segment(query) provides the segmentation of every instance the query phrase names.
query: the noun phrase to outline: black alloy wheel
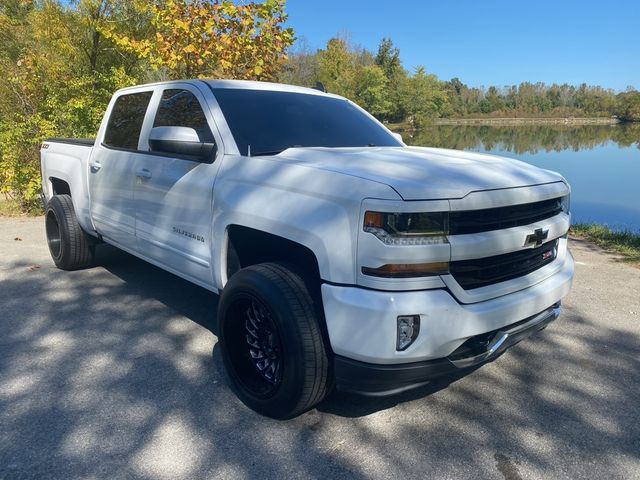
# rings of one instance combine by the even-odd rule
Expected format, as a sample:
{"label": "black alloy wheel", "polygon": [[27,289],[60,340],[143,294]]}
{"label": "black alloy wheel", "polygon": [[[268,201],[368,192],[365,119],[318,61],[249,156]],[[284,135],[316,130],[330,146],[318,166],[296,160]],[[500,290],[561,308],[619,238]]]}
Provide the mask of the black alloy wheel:
{"label": "black alloy wheel", "polygon": [[257,397],[268,398],[273,395],[280,385],[282,377],[282,348],[278,331],[273,321],[272,313],[261,300],[248,294],[237,299],[230,309],[229,314],[240,320],[230,324],[226,334],[229,342],[236,346],[229,353],[236,368],[240,374],[239,380],[247,390]]}
{"label": "black alloy wheel", "polygon": [[89,267],[93,264],[97,240],[86,233],[80,225],[76,217],[71,196],[64,194],[53,196],[48,202],[45,214],[45,227],[48,247],[52,258],[57,267],[64,270],[76,270]]}
{"label": "black alloy wheel", "polygon": [[331,385],[328,359],[322,336],[316,307],[305,283],[292,267],[277,263],[263,263],[242,269],[232,276],[222,292],[218,308],[219,341],[226,370],[233,388],[238,396],[246,405],[259,413],[274,418],[282,419],[294,417],[313,407],[325,397]]}

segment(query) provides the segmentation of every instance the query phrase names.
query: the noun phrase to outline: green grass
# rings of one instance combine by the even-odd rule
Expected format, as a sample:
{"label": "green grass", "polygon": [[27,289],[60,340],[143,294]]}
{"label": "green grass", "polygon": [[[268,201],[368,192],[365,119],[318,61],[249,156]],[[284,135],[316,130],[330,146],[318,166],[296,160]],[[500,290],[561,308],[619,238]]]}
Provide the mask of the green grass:
{"label": "green grass", "polygon": [[570,233],[575,236],[592,242],[606,250],[621,254],[624,258],[624,260],[633,263],[640,263],[640,233],[635,233],[628,231],[616,232],[603,225],[584,223],[573,224]]}

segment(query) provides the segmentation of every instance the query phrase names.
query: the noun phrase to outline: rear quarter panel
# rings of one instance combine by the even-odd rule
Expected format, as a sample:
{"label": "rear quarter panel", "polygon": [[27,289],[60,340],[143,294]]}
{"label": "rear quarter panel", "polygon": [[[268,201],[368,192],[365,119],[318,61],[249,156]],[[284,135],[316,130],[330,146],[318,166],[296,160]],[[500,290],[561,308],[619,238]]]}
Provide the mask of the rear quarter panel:
{"label": "rear quarter panel", "polygon": [[82,228],[89,233],[95,233],[90,217],[87,177],[87,165],[93,149],[91,146],[62,143],[51,141],[44,141],[41,151],[41,165],[43,181],[43,192],[47,203],[54,194],[51,179],[55,178],[65,181],[69,186],[74,207],[78,221]]}

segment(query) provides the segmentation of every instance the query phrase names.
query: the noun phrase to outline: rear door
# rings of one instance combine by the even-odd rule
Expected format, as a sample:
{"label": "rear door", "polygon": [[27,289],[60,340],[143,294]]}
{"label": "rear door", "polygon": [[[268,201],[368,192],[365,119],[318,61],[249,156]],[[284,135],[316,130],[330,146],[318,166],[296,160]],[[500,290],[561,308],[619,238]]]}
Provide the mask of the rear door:
{"label": "rear door", "polygon": [[[211,249],[213,186],[219,163],[213,157],[205,161],[196,161],[173,154],[169,155],[149,151],[147,143],[146,154],[137,158],[135,169],[137,177],[134,189],[134,198],[136,206],[136,234],[140,253],[196,282],[208,286],[213,284],[211,265]],[[221,144],[208,106],[201,91],[191,84],[169,84],[158,93],[153,120],[149,130],[154,127],[183,126],[195,129],[201,141]]]}
{"label": "rear door", "polygon": [[135,180],[134,169],[136,158],[139,154],[139,143],[146,112],[151,100],[153,90],[119,94],[112,106],[101,143],[95,147],[89,160],[89,188],[91,217],[97,231],[108,241],[130,249],[135,249],[135,207],[133,201],[133,188]]}

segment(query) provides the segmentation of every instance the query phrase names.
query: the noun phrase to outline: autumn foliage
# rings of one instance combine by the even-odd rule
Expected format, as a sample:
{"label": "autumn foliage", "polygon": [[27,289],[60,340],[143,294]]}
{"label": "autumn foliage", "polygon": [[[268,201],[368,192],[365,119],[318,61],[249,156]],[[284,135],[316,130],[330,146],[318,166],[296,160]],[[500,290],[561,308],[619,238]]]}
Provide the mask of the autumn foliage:
{"label": "autumn foliage", "polygon": [[125,86],[167,79],[203,77],[274,80],[286,59],[286,50],[294,41],[293,31],[283,25],[286,20],[284,0],[241,2],[206,0],[22,0],[0,0],[0,70],[3,76],[0,82],[0,193],[17,199],[25,210],[38,209],[41,184],[39,165],[39,145],[45,137],[90,137],[95,135],[107,104],[114,91]]}
{"label": "autumn foliage", "polygon": [[120,48],[134,53],[142,59],[148,59],[151,66],[156,69],[164,69],[171,78],[215,77],[220,78],[273,80],[286,58],[285,51],[294,42],[293,30],[282,26],[286,18],[283,1],[269,0],[263,3],[250,2],[236,5],[231,1],[212,2],[205,0],[163,0],[151,3],[141,2],[137,5],[141,15],[151,17],[152,35],[145,38],[133,38],[118,29],[118,25],[111,25],[101,31]]}

